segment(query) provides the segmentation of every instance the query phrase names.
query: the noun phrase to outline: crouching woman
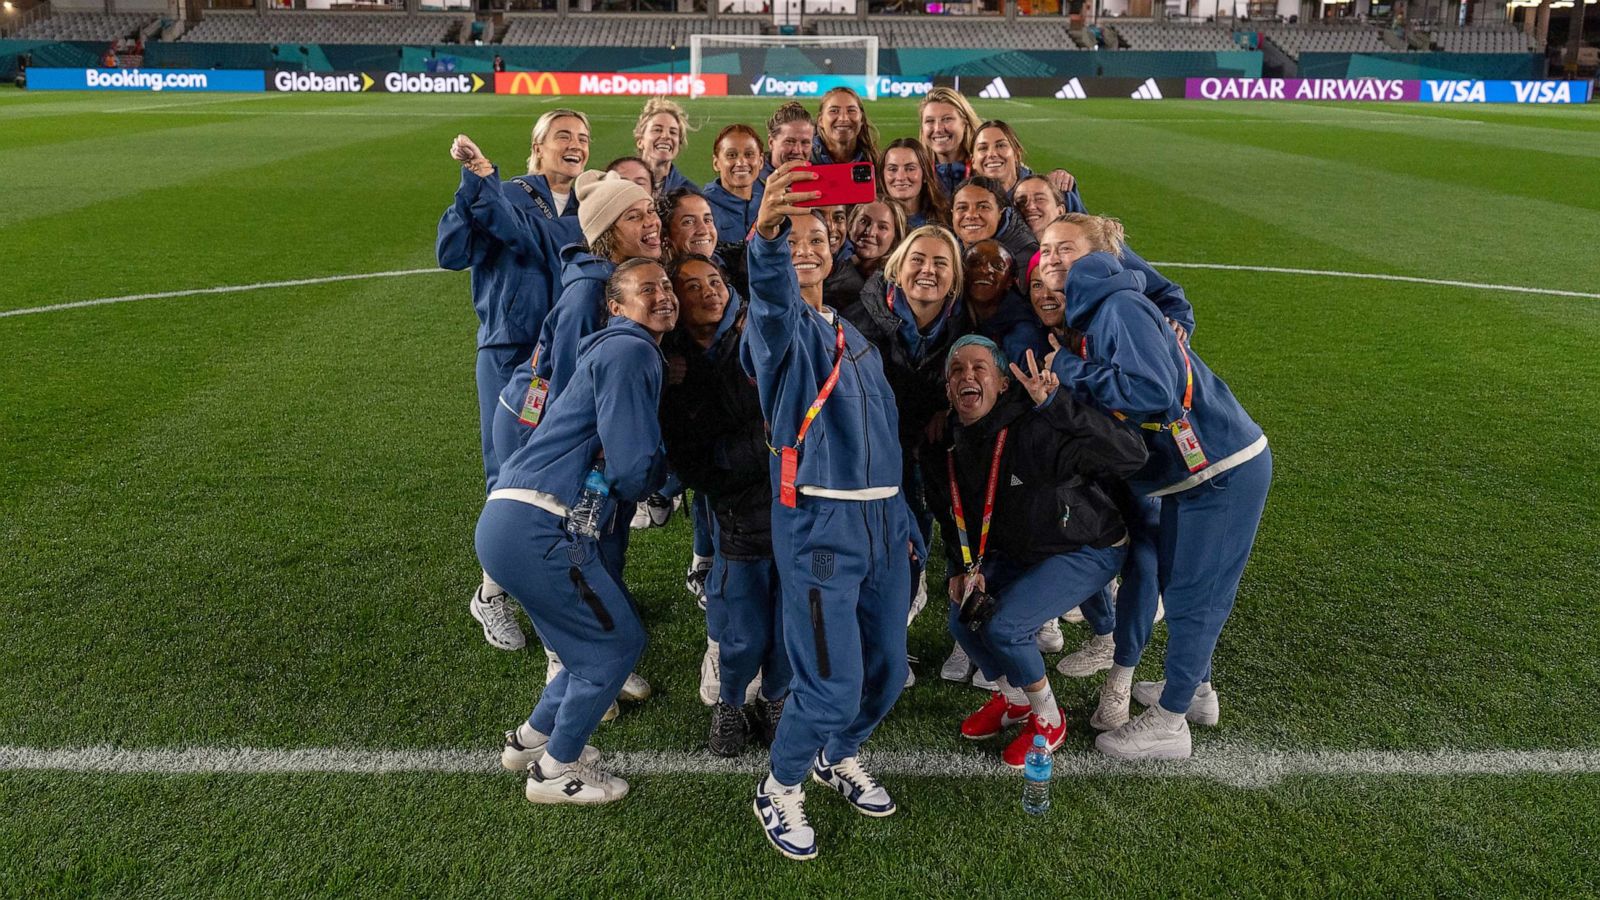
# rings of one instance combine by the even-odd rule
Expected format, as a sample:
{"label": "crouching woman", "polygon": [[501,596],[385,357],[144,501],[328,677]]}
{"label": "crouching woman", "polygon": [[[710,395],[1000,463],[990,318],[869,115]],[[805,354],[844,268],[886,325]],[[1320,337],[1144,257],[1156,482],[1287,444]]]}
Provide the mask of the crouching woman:
{"label": "crouching woman", "polygon": [[1060,390],[1058,378],[1029,352],[1026,371],[1011,363],[1012,385],[1003,351],[987,338],[971,334],[955,342],[946,361],[946,391],[952,407],[951,444],[945,454],[928,454],[923,460],[930,501],[941,505],[955,524],[955,541],[947,541],[955,576],[949,580],[949,628],[985,677],[999,686],[988,702],[962,722],[961,734],[970,739],[989,739],[1015,723],[1024,727],[1002,753],[1005,763],[1020,770],[1037,734],[1053,751],[1066,737],[1065,719],[1055,700],[1036,641],[1038,630],[1099,590],[1121,569],[1128,534],[1106,484],[1139,471],[1148,457],[1141,436],[1100,411]]}
{"label": "crouching woman", "polygon": [[657,411],[664,373],[659,340],[676,325],[678,303],[665,273],[655,260],[632,259],[619,265],[605,289],[610,324],[582,341],[574,373],[527,442],[505,461],[476,528],[476,549],[484,570],[520,601],[543,641],[563,660],[564,670],[548,684],[528,720],[507,735],[503,758],[527,765],[526,798],[535,803],[601,804],[623,798],[629,785],[597,767],[599,752],[586,744],[642,653],[646,638],[632,598],[619,576],[622,567],[607,559],[610,532],[629,525],[615,521],[617,501],[638,502],[664,482],[665,468]]}

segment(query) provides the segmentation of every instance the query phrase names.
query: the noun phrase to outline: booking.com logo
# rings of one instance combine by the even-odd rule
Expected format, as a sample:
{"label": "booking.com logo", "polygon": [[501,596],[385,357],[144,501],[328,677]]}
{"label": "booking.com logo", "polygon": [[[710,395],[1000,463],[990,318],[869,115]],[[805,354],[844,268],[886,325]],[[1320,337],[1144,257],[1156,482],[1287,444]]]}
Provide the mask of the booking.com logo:
{"label": "booking.com logo", "polygon": [[156,93],[166,88],[183,89],[205,89],[208,85],[207,74],[186,72],[164,73],[127,69],[107,71],[88,69],[85,74],[87,88],[147,89]]}

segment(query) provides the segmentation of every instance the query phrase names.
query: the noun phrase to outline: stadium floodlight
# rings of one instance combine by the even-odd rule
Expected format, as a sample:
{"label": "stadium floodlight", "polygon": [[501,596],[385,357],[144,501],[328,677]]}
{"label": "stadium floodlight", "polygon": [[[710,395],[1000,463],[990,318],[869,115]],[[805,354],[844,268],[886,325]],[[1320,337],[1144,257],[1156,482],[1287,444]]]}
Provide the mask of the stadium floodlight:
{"label": "stadium floodlight", "polygon": [[[761,54],[747,54],[752,58],[760,58],[760,66],[733,66],[732,70],[760,77],[792,78],[798,76],[828,76],[853,85],[859,80],[859,92],[868,100],[876,99],[878,88],[878,66],[879,38],[868,35],[738,35],[692,34],[690,38],[690,75],[698,79],[705,68],[708,50],[714,57],[720,50],[739,58],[739,51],[762,50]],[[716,70],[726,70],[728,66],[719,64]]]}

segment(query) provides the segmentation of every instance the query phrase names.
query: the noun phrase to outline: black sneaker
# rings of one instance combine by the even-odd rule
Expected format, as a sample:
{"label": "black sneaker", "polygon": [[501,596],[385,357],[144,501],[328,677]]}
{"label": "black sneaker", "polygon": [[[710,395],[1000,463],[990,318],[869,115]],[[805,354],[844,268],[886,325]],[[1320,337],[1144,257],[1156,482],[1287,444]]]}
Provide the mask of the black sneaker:
{"label": "black sneaker", "polygon": [[752,717],[761,740],[770,747],[773,742],[783,710],[786,698],[771,700],[758,696],[751,705],[753,710]]}
{"label": "black sneaker", "polygon": [[744,712],[741,708],[720,701],[714,706],[708,742],[708,747],[713,754],[724,757],[735,757],[742,752],[748,740],[750,728]]}

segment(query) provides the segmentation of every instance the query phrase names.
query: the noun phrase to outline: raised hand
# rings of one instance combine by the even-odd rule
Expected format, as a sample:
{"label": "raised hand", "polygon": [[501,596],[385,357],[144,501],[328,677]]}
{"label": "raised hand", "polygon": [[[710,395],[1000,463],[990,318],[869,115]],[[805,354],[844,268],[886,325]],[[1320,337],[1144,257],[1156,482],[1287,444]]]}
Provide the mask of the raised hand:
{"label": "raised hand", "polygon": [[1009,365],[1013,374],[1024,387],[1037,406],[1043,404],[1059,386],[1059,379],[1050,368],[1048,362],[1041,372],[1033,350],[1029,349],[1026,355],[1028,368],[1026,372],[1014,362]]}
{"label": "raised hand", "polygon": [[821,195],[818,191],[793,191],[790,187],[798,183],[817,179],[815,173],[795,170],[804,162],[792,160],[776,169],[768,179],[756,223],[756,229],[764,238],[771,239],[775,238],[785,219],[790,216],[810,214],[808,208],[796,206],[797,202],[815,199]]}
{"label": "raised hand", "polygon": [[1065,193],[1071,191],[1075,185],[1075,177],[1066,170],[1057,168],[1051,171],[1047,177],[1048,183],[1059,192]]}
{"label": "raised hand", "polygon": [[492,170],[492,165],[473,141],[464,134],[458,134],[452,143],[450,152],[451,157],[478,175],[485,175]]}

